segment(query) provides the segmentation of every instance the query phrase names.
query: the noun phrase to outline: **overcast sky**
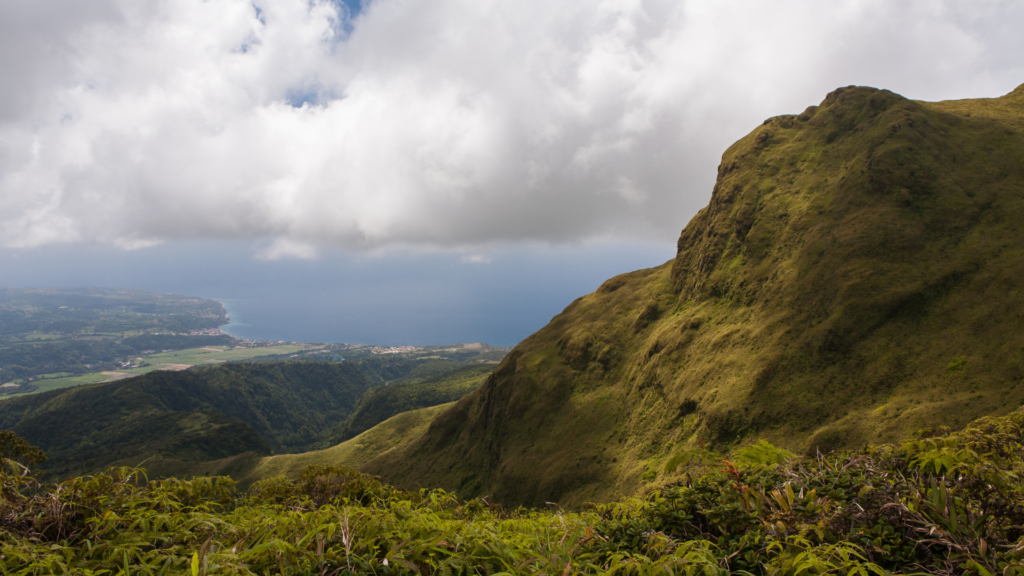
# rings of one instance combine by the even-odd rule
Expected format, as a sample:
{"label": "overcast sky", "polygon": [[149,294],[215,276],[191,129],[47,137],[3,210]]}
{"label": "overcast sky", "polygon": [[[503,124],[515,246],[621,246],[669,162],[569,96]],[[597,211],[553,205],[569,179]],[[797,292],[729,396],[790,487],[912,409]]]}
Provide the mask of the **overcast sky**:
{"label": "overcast sky", "polygon": [[690,217],[707,202],[721,152],[768,116],[801,111],[839,85],[862,84],[888,88],[909,97],[929,100],[1002,95],[1024,81],[1024,3],[1018,0],[924,1],[598,0],[372,0],[361,7],[321,0],[2,0],[0,12],[0,246],[11,249],[68,244],[90,244],[132,249],[181,240],[245,240],[256,258],[314,258],[325,250],[376,251],[414,247],[471,252],[522,243],[577,244],[592,241],[672,242]]}

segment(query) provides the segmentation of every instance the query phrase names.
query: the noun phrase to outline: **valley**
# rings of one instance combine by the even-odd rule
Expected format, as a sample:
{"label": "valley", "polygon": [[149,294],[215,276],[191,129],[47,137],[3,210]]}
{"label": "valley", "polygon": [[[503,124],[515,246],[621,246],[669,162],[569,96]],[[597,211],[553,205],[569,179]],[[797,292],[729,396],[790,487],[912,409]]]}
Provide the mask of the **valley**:
{"label": "valley", "polygon": [[476,356],[499,352],[488,348],[470,348],[469,360],[441,357],[435,352],[399,356],[370,354],[363,358],[334,362],[307,360],[226,362],[178,371],[155,370],[129,378],[9,398],[0,403],[0,428],[11,430],[44,450],[51,458],[41,469],[46,478],[92,473],[113,466],[146,464],[152,474],[166,476],[186,474],[205,462],[250,455],[266,456],[321,450],[361,434],[392,417],[408,411],[451,403],[479,386],[493,370],[493,365],[480,363]]}

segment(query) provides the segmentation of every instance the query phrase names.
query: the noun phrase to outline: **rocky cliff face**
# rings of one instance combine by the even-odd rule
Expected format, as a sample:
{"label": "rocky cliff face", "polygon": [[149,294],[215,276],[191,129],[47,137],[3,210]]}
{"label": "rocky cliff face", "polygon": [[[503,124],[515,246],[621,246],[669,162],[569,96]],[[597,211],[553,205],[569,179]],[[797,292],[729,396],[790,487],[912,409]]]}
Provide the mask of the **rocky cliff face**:
{"label": "rocky cliff face", "polygon": [[681,232],[676,259],[660,267],[618,276],[581,298],[513,350],[486,384],[437,419],[423,437],[406,449],[374,459],[366,469],[402,486],[440,486],[509,503],[581,502],[606,499],[675,479],[672,463],[694,446],[725,450],[762,438],[796,451],[810,452],[890,440],[924,427],[961,425],[981,415],[1007,413],[1024,399],[1024,86],[1001,98],[933,103],[915,102],[887,91],[858,87],[840,88],[801,114],[773,117],[725,151],[710,202]]}

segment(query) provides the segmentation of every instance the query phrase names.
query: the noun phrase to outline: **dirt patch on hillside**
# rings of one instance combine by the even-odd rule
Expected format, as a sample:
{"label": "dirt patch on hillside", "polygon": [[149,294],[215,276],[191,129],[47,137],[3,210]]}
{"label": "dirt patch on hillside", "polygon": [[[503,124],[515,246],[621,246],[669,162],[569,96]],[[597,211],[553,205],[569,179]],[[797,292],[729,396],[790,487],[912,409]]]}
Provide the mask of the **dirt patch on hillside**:
{"label": "dirt patch on hillside", "polygon": [[186,364],[179,364],[168,363],[164,364],[157,364],[154,366],[159,366],[158,370],[179,371],[185,370],[193,366]]}

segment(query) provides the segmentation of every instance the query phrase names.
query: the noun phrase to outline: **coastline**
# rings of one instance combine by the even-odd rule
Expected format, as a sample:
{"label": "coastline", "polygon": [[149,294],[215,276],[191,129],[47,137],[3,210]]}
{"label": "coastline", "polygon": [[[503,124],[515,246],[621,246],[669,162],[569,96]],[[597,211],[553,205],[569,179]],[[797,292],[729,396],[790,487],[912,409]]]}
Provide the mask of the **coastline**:
{"label": "coastline", "polygon": [[209,299],[219,302],[226,312],[227,323],[218,327],[222,332],[233,337],[245,340],[245,336],[239,333],[238,330],[249,327],[249,325],[241,321],[238,304],[242,301],[237,299],[223,298],[218,298],[214,297]]}

